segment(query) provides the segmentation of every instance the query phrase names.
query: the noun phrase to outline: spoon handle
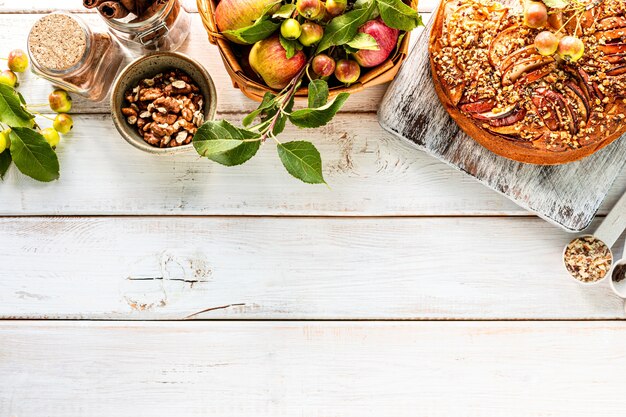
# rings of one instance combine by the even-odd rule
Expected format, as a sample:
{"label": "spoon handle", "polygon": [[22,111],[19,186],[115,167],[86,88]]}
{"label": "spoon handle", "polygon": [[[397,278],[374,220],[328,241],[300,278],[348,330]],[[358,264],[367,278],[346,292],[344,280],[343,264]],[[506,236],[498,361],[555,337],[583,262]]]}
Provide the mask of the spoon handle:
{"label": "spoon handle", "polygon": [[596,231],[595,236],[604,242],[609,248],[613,246],[626,227],[626,192],[602,222]]}

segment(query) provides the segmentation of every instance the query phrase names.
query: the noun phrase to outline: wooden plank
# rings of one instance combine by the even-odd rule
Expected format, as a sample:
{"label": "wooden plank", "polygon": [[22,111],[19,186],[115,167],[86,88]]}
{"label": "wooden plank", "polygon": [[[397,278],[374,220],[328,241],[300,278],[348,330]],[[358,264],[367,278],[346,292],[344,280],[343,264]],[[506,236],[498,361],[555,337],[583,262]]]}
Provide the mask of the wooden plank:
{"label": "wooden plank", "polygon": [[[5,13],[44,13],[56,10],[67,10],[72,12],[85,13],[90,13],[94,11],[83,8],[80,0],[55,0],[54,7],[50,7],[50,3],[39,0],[5,0],[0,2],[0,14]],[[436,8],[438,0],[421,0],[419,3],[419,10],[422,12],[431,12]],[[193,0],[183,0],[183,4],[186,9],[191,12],[197,12],[197,3]]]}
{"label": "wooden plank", "polygon": [[[13,166],[0,186],[0,215],[52,215],[153,214],[340,215],[515,214],[526,214],[502,197],[385,133],[377,124],[374,115],[365,116],[340,114],[332,124],[322,129],[305,131],[289,128],[283,136],[284,140],[305,138],[317,144],[324,159],[324,172],[331,187],[305,185],[294,179],[282,167],[273,143],[268,142],[253,160],[243,166],[228,168],[199,157],[192,149],[189,154],[161,157],[146,154],[131,147],[119,136],[108,116],[77,116],[73,133],[65,137],[58,148],[61,167],[61,180],[48,184],[38,183],[24,176]],[[42,119],[42,127],[51,123]]]}
{"label": "wooden plank", "polygon": [[[569,278],[562,265],[562,250],[572,237],[537,219],[485,218],[392,218],[388,219],[163,217],[81,218],[0,218],[0,266],[0,318],[99,319],[184,319],[206,309],[212,310],[192,317],[203,319],[624,319],[623,302],[605,285],[584,288]],[[621,243],[614,252],[621,254]]]}
{"label": "wooden plank", "polygon": [[[197,60],[207,68],[215,82],[218,94],[218,111],[228,113],[239,113],[252,111],[259,104],[244,96],[238,89],[233,88],[232,83],[224,67],[217,48],[208,42],[207,34],[198,15],[193,13],[191,31],[188,39],[179,50]],[[4,33],[3,41],[0,45],[0,56],[6,56],[12,49],[19,48],[26,49],[28,33],[33,24],[41,15],[32,14],[22,15],[16,15],[0,19],[0,32]],[[386,90],[387,85],[380,85],[352,96],[344,106],[343,111],[350,112],[375,112]],[[47,103],[47,97],[52,88],[48,81],[27,73],[21,76],[21,83],[20,90],[30,103]],[[72,113],[110,113],[108,98],[98,104],[82,99],[78,96],[74,95],[75,102]],[[91,28],[102,28],[103,24],[97,15],[86,15],[82,17],[87,21]]]}
{"label": "wooden plank", "polygon": [[[373,115],[340,114],[331,125],[321,129],[302,131],[290,127],[283,136],[284,140],[305,138],[314,142],[321,152],[324,162],[324,174],[331,187],[305,185],[288,175],[277,157],[274,143],[267,143],[253,160],[243,166],[230,168],[199,158],[192,150],[189,154],[161,157],[145,154],[131,147],[120,137],[107,116],[76,116],[74,132],[64,138],[58,148],[61,166],[61,180],[48,184],[38,183],[24,176],[13,166],[0,186],[0,215],[206,214],[239,215],[334,215],[345,216],[482,215],[528,215],[526,211],[466,176],[384,132],[378,125]],[[609,209],[626,187],[626,173],[622,173],[602,211]],[[49,125],[49,121],[41,120],[42,127]],[[231,115],[226,115],[230,121],[237,120]]]}
{"label": "wooden plank", "polygon": [[4,322],[0,327],[0,380],[8,382],[0,392],[0,413],[4,416],[37,417],[44,415],[54,417],[134,415],[141,416],[230,416],[234,417],[329,416],[356,417],[388,415],[441,417],[455,415],[473,417],[503,415],[519,417],[534,415],[557,417],[623,417],[623,387],[626,382],[624,344],[626,340],[626,324],[619,322],[574,323],[365,323],[361,322],[221,323],[74,323]]}

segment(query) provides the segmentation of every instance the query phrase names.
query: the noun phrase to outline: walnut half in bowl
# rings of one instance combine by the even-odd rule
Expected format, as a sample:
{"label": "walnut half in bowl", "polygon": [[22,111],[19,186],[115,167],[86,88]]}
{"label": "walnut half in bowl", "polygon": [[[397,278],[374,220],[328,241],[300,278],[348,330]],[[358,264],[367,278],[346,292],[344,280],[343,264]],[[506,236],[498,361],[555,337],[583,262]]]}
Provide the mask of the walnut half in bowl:
{"label": "walnut half in bowl", "polygon": [[205,120],[213,119],[216,109],[216,94],[213,82],[207,71],[198,63],[185,55],[177,53],[156,53],[137,59],[125,68],[116,79],[111,96],[111,111],[116,128],[123,138],[132,145],[147,152],[155,154],[168,154],[193,149],[192,138]]}

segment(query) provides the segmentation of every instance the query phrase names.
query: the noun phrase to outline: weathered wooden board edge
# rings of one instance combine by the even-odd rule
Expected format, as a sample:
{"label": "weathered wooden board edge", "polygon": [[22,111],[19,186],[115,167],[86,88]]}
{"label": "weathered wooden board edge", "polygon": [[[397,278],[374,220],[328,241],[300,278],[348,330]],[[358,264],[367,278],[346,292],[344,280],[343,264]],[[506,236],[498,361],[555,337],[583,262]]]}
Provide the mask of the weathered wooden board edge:
{"label": "weathered wooden board edge", "polygon": [[[492,190],[498,194],[503,196],[529,212],[554,225],[557,226],[570,233],[580,233],[589,227],[593,221],[601,205],[600,203],[592,216],[580,229],[572,228],[538,212],[522,202],[493,187],[485,181],[475,176],[466,170],[456,165],[450,161],[437,155],[433,154],[425,147],[418,145],[413,141],[403,136],[391,127],[385,124],[385,122],[379,118],[379,123],[384,130],[398,138],[399,138],[419,150],[442,162],[458,171],[462,172],[468,176]],[[611,185],[616,181],[614,180]]]}

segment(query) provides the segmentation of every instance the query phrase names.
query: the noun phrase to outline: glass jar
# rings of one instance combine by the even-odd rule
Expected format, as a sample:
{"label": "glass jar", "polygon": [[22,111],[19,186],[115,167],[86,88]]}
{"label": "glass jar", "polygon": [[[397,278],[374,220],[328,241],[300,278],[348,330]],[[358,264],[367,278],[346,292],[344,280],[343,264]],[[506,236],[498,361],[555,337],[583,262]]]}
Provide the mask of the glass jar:
{"label": "glass jar", "polygon": [[119,44],[107,32],[94,32],[78,17],[69,13],[55,12],[39,19],[31,29],[28,38],[28,51],[34,73],[56,85],[71,92],[76,93],[94,101],[101,101],[107,94],[114,78],[124,58],[124,54]]}
{"label": "glass jar", "polygon": [[180,0],[155,0],[145,13],[146,16],[137,16],[131,13],[122,19],[108,18],[100,14],[103,19],[109,27],[110,32],[119,39],[122,44],[138,55],[154,51],[174,51],[179,48],[186,39],[190,31],[191,18],[181,5]]}

